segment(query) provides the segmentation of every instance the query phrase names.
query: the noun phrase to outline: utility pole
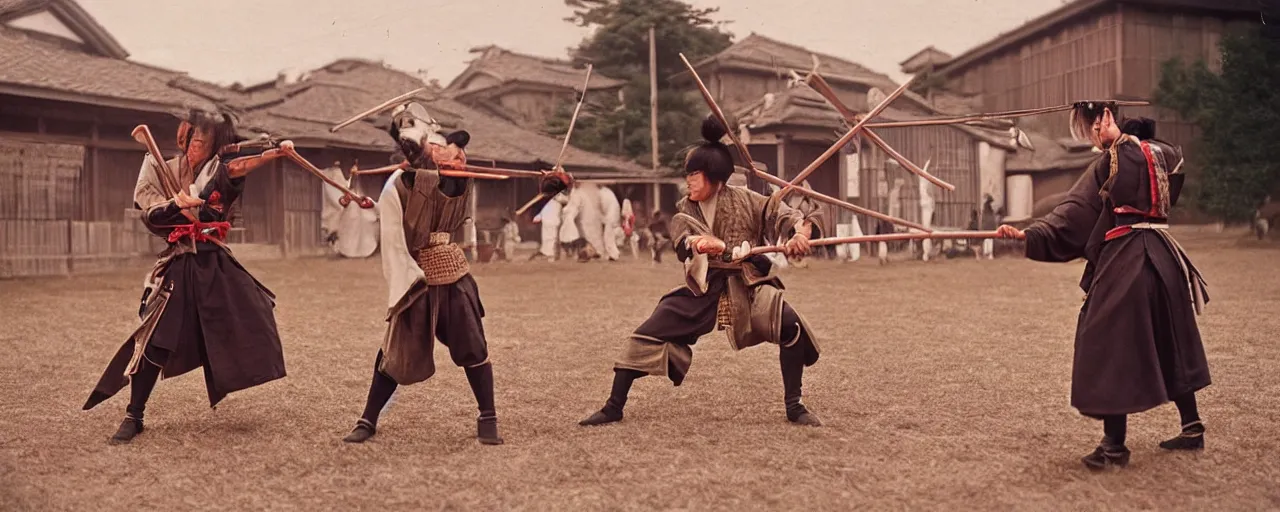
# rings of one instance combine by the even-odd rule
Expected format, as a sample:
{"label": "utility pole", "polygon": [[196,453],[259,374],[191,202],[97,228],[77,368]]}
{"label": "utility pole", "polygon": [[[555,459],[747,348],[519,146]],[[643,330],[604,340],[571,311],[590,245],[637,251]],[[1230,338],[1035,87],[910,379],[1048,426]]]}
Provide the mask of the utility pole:
{"label": "utility pole", "polygon": [[[651,26],[648,30],[650,82],[650,91],[651,95],[650,102],[651,165],[655,175],[659,167],[659,143],[657,118],[658,102],[656,46],[655,26]],[[661,202],[660,197],[661,190],[659,184],[655,182],[653,188],[654,211],[660,209]]]}

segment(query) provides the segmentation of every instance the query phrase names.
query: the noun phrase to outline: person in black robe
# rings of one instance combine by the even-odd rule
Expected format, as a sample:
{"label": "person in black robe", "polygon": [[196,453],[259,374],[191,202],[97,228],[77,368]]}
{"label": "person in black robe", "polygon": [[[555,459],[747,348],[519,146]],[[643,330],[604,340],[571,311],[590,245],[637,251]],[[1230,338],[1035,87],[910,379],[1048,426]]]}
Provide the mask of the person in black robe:
{"label": "person in black robe", "polygon": [[[88,411],[129,385],[132,391],[124,420],[110,441],[125,444],[144,431],[144,408],[158,379],[175,377],[202,367],[210,406],[215,407],[228,394],[286,377],[283,352],[274,317],[275,296],[235,259],[225,244],[230,207],[241,194],[247,172],[283,155],[278,148],[254,156],[235,142],[234,122],[228,115],[193,112],[181,123],[177,139],[183,153],[162,169],[150,155],[146,155],[135,192],[135,207],[144,211],[140,220],[151,232],[169,242],[146,281],[139,313],[142,324],[119,349],[82,408]],[[171,197],[166,190],[161,173],[169,173],[179,190]]]}
{"label": "person in black robe", "polygon": [[998,230],[1003,237],[1025,240],[1027,258],[1047,262],[1067,262],[1083,257],[1087,263],[1080,285],[1086,294],[1078,320],[1072,378],[1072,405],[1085,415],[1103,421],[1104,436],[1099,446],[1082,460],[1091,470],[1127,465],[1131,453],[1125,444],[1127,415],[1145,411],[1174,400],[1181,415],[1182,433],[1159,444],[1167,450],[1202,450],[1205,430],[1198,412],[1195,393],[1211,384],[1209,370],[1196,318],[1208,298],[1203,277],[1167,230],[1168,210],[1176,203],[1184,175],[1178,172],[1182,161],[1180,150],[1154,138],[1154,121],[1139,118],[1120,124],[1118,107],[1112,102],[1078,102],[1072,116],[1073,133],[1082,139],[1086,134],[1103,153],[1076,183],[1061,204],[1023,231],[1004,224]]}

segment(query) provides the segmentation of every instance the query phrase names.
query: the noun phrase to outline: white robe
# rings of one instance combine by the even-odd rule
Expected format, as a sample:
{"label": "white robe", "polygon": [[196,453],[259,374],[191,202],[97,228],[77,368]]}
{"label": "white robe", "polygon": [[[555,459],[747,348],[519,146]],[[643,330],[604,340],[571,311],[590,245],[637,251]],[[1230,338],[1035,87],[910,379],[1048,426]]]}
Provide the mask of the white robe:
{"label": "white robe", "polygon": [[570,194],[561,211],[561,219],[559,235],[561,243],[565,244],[574,242],[580,238],[582,238],[577,225],[581,207],[581,195],[575,200],[573,194]]}
{"label": "white robe", "polygon": [[582,237],[594,248],[597,253],[602,253],[604,249],[604,221],[600,198],[600,186],[589,183],[584,183],[575,188],[570,197],[570,204],[575,203],[575,195],[579,206],[578,215],[578,222]]}
{"label": "white robe", "polygon": [[620,258],[619,242],[622,235],[621,223],[622,219],[621,206],[615,193],[607,187],[599,187],[599,194],[600,203],[603,216],[603,229],[602,238],[604,255],[611,260],[616,260]]}
{"label": "white robe", "polygon": [[563,206],[558,200],[554,199],[547,201],[539,214],[541,225],[541,243],[539,251],[542,255],[548,258],[554,258],[557,253],[557,245],[559,232],[561,225],[561,218]]}
{"label": "white robe", "polygon": [[[922,177],[918,177],[918,188],[921,213],[921,224],[928,228],[932,229],[932,221],[935,208],[935,201],[932,195],[932,188],[933,184]],[[923,260],[927,262],[932,254],[932,240],[924,239],[922,243]]]}

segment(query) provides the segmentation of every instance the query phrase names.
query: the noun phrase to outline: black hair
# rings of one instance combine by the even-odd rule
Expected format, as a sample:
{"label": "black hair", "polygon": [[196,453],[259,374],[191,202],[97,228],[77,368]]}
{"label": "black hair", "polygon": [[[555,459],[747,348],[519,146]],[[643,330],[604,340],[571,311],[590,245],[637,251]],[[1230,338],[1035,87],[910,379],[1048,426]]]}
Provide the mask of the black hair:
{"label": "black hair", "polygon": [[727,128],[714,117],[710,115],[702,121],[701,132],[704,142],[693,147],[686,157],[684,171],[686,175],[702,171],[709,181],[716,183],[724,183],[733,175],[735,168],[732,155],[727,146],[719,140],[727,134]]}
{"label": "black hair", "polygon": [[228,113],[209,112],[197,109],[191,109],[182,119],[183,123],[179,128],[177,139],[179,147],[185,152],[188,148],[193,130],[208,131],[212,136],[210,143],[214,155],[223,147],[237,142],[241,139],[237,136],[234,118]]}
{"label": "black hair", "polygon": [[1121,113],[1116,103],[1111,101],[1084,101],[1073,104],[1073,109],[1070,116],[1070,134],[1077,140],[1089,140],[1094,122],[1104,115],[1105,111],[1109,110],[1114,120],[1118,123],[1121,118]]}
{"label": "black hair", "polygon": [[1125,119],[1121,126],[1121,133],[1135,136],[1140,140],[1150,140],[1155,139],[1155,121],[1151,119],[1143,117]]}
{"label": "black hair", "polygon": [[446,140],[448,143],[456,145],[459,149],[464,149],[471,139],[468,132],[464,130],[459,130],[454,132],[453,132],[446,136]]}

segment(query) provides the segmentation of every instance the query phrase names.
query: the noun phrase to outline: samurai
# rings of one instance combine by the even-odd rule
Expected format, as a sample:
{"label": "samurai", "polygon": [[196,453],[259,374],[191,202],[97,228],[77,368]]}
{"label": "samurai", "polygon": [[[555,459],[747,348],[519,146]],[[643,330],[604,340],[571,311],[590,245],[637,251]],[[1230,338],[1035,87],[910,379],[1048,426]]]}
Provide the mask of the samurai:
{"label": "samurai", "polygon": [[482,445],[503,445],[499,432],[494,397],[494,375],[483,325],[485,311],[466,256],[457,241],[464,229],[473,188],[473,178],[446,175],[441,170],[465,168],[469,132],[460,130],[445,135],[424,107],[414,101],[394,109],[389,131],[410,166],[391,174],[378,199],[383,273],[389,287],[387,319],[388,324],[375,364],[364,412],[344,442],[364,443],[377,433],[379,416],[398,387],[423,382],[435,374],[433,351],[436,340],[447,347],[452,363],[463,368],[478,405],[477,438]]}
{"label": "samurai", "polygon": [[1196,392],[1211,384],[1210,374],[1196,318],[1209,300],[1205,281],[1181,246],[1168,232],[1168,214],[1177,201],[1185,175],[1179,171],[1183,160],[1180,150],[1155,138],[1155,122],[1148,119],[1123,120],[1117,105],[1106,100],[1075,103],[1071,118],[1072,134],[1079,139],[1088,138],[1102,153],[1054,210],[1022,231],[1006,224],[997,229],[1002,237],[1024,240],[1026,258],[1044,262],[1067,262],[1082,258],[1087,262],[1079,285],[1086,294],[1078,318],[1072,375],[1071,405],[1085,416],[1103,421],[1104,436],[1096,449],[1081,460],[1093,470],[1127,466],[1131,452],[1126,446],[1127,416],[1174,401],[1181,416],[1182,432],[1158,445],[1165,450],[1201,450],[1204,446],[1205,427],[1197,411]]}
{"label": "samurai", "polygon": [[684,167],[689,193],[679,201],[671,227],[677,257],[685,264],[685,284],[663,296],[648,319],[628,336],[614,368],[612,391],[603,408],[578,423],[586,427],[622,421],[629,391],[635,380],[648,375],[665,376],[676,386],[681,385],[690,370],[693,347],[700,337],[718,329],[725,331],[732,348],[740,350],[767,342],[778,345],[786,418],[794,424],[819,426],[822,422],[801,403],[803,370],[819,359],[818,339],[803,317],[783,299],[783,284],[773,272],[771,261],[761,255],[736,260],[733,250],[742,246],[765,245],[786,236],[785,250],[790,257],[808,253],[813,221],[774,196],[765,196],[744,187],[726,185],[734,171],[734,160],[727,146],[720,141],[726,134],[725,127],[714,117],[706,118],[700,130],[705,141],[688,151]]}
{"label": "samurai", "polygon": [[[160,166],[156,155],[145,155],[133,196],[134,207],[142,211],[141,222],[153,234],[169,242],[145,279],[139,314],[142,323],[116,351],[82,409],[90,410],[128,385],[131,393],[124,420],[111,438],[112,444],[128,443],[144,431],[144,414],[148,400],[158,380],[176,377],[201,367],[211,408],[230,394],[286,377],[283,352],[274,315],[275,295],[244,268],[224,242],[229,228],[229,208],[242,193],[246,173],[284,155],[278,147],[254,155],[248,144],[238,144],[233,118],[228,114],[192,111],[181,121],[176,138],[182,153]],[[178,186],[177,193],[166,191],[165,182]]]}

